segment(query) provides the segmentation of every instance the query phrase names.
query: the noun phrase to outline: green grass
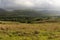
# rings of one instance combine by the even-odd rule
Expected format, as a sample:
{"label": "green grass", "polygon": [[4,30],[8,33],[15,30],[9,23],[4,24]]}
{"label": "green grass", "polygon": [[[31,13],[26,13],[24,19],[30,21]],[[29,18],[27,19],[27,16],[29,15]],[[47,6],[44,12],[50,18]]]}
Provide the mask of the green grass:
{"label": "green grass", "polygon": [[1,21],[0,26],[0,40],[60,40],[60,23],[47,23],[33,24],[27,24],[23,23],[11,22],[7,22]]}

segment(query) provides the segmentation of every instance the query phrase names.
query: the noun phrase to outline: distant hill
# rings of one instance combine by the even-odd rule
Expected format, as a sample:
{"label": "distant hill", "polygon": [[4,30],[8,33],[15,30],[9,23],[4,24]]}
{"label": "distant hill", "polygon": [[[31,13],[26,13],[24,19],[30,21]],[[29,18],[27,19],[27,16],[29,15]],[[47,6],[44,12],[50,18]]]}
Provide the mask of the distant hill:
{"label": "distant hill", "polygon": [[[50,21],[53,22],[53,21],[55,22],[55,20],[57,21],[57,20],[60,20],[59,18],[60,18],[60,16],[59,15],[56,15],[57,13],[60,13],[60,11],[49,11],[49,10],[36,11],[36,10],[13,10],[13,11],[8,11],[0,8],[0,21],[17,21],[17,22],[21,22],[21,23],[32,23],[32,22],[36,22],[37,21],[37,22],[43,22],[44,19],[45,21],[48,20],[47,22],[49,21],[50,22]],[[56,20],[56,19],[58,19]]]}
{"label": "distant hill", "polygon": [[19,10],[7,11],[4,9],[0,8],[0,16],[4,16],[7,17],[5,16],[9,17],[13,17],[11,16],[15,17],[26,16],[30,17],[34,17],[47,16],[60,16],[60,11],[58,11],[46,10],[39,11],[33,10],[25,10],[27,9],[23,10]]}
{"label": "distant hill", "polygon": [[4,9],[0,8],[0,12],[6,11]]}
{"label": "distant hill", "polygon": [[7,11],[3,9],[0,8],[0,16],[16,16],[14,17],[19,16],[31,16],[29,17],[41,16],[43,14],[34,10],[19,10]]}

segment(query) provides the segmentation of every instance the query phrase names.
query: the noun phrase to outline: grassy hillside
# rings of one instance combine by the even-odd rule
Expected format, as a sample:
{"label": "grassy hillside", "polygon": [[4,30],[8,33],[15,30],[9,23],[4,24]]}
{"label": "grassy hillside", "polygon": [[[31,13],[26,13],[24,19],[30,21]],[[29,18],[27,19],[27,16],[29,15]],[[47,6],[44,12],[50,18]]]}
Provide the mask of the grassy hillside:
{"label": "grassy hillside", "polygon": [[0,40],[60,40],[60,23],[47,23],[33,24],[28,24],[24,23],[12,22],[7,22],[3,21],[5,22],[1,21],[0,26]]}

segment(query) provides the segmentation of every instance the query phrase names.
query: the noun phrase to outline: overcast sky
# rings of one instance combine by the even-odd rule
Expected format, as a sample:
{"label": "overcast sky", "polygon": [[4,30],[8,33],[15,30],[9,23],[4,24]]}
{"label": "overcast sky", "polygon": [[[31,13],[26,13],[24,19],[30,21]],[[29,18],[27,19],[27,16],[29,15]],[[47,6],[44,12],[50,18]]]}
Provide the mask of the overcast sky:
{"label": "overcast sky", "polygon": [[59,10],[60,8],[60,0],[0,0],[0,8],[33,8],[38,9],[42,9],[55,10]]}

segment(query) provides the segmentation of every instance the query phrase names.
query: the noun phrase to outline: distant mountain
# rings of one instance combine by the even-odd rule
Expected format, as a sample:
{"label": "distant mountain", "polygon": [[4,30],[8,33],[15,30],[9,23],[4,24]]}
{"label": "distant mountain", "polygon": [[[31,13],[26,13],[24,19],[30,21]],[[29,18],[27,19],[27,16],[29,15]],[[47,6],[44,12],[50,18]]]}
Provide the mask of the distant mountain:
{"label": "distant mountain", "polygon": [[6,11],[4,9],[0,8],[0,12]]}
{"label": "distant mountain", "polygon": [[44,13],[49,16],[60,16],[60,11],[58,10],[45,10]]}
{"label": "distant mountain", "polygon": [[0,16],[8,16],[12,17],[12,16],[16,17],[19,16],[17,17],[24,16],[33,17],[37,16],[41,16],[43,14],[41,13],[40,13],[34,10],[19,10],[7,11],[3,9],[0,8]]}
{"label": "distant mountain", "polygon": [[5,16],[10,17],[18,17],[23,16],[34,17],[47,16],[60,16],[60,11],[48,10],[42,10],[38,11],[34,10],[25,10],[27,9],[23,10],[19,10],[7,11],[1,8],[0,9],[0,16],[4,16],[7,17]]}

